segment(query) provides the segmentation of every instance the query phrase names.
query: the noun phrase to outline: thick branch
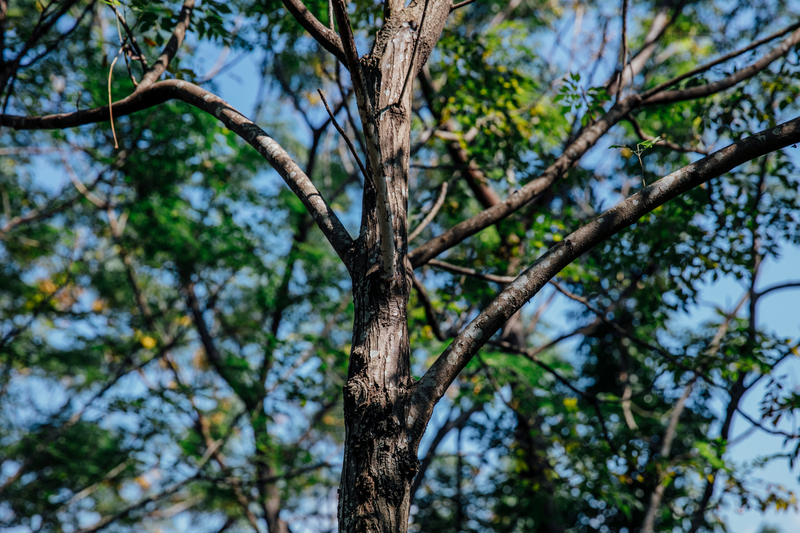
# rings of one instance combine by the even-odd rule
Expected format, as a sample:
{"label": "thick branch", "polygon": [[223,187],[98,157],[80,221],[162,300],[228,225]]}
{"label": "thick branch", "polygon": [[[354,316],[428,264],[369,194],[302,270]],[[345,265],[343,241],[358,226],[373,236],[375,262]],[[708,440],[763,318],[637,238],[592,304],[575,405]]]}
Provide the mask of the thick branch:
{"label": "thick branch", "polygon": [[[154,84],[145,90],[136,92],[112,105],[114,117],[126,115],[157,105],[171,99],[181,100],[215,116],[232,131],[241,137],[257,150],[281,176],[311,214],[348,269],[353,243],[352,238],[309,178],[278,143],[259,127],[219,97],[191,83],[177,80],[167,80]],[[109,118],[109,107],[99,107],[71,113],[34,117],[0,115],[0,125],[18,129],[61,129],[105,121]]]}
{"label": "thick branch", "polygon": [[755,295],[759,298],[768,294],[774,291],[790,288],[795,288],[800,287],[800,281],[794,281],[790,282],[783,283],[769,287],[760,292]]}
{"label": "thick branch", "polygon": [[642,95],[644,105],[660,105],[705,97],[725,90],[751,77],[765,69],[774,61],[785,54],[800,42],[800,29],[796,29],[793,33],[778,46],[757,61],[737,72],[718,81],[704,85],[697,86],[681,90],[666,91],[653,93],[656,88]]}
{"label": "thick branch", "polygon": [[681,75],[671,79],[650,89],[641,95],[644,98],[651,96],[684,80],[706,71],[729,60],[739,56],[764,44],[780,37],[790,32],[800,28],[800,21],[774,33],[762,39],[755,41],[744,47],[709,62]]}
{"label": "thick branch", "polygon": [[424,265],[431,259],[469,237],[507,217],[525,205],[547,189],[581,158],[612,127],[630,112],[644,105],[664,104],[699,98],[722,91],[751,77],[765,69],[774,61],[786,53],[800,41],[800,28],[780,45],[749,66],[736,73],[714,83],[684,90],[655,93],[653,89],[642,94],[629,97],[611,108],[606,114],[584,130],[559,158],[538,177],[534,179],[502,201],[447,230],[409,253],[409,260],[414,268]]}
{"label": "thick branch", "polygon": [[309,34],[324,48],[334,55],[337,59],[347,66],[348,64],[340,38],[332,29],[324,26],[307,8],[301,0],[283,0],[283,3],[286,8]]}
{"label": "thick branch", "polygon": [[516,312],[561,270],[591,248],[629,226],[654,209],[685,192],[722,174],[748,161],[800,141],[800,117],[774,128],[760,132],[746,139],[734,143],[711,155],[670,174],[638,192],[571,234],[544,254],[511,284],[455,338],[451,344],[429,369],[417,385],[413,395],[409,416],[413,430],[421,432],[435,405],[458,374],[475,354],[502,326]]}
{"label": "thick branch", "polygon": [[169,40],[165,46],[161,54],[155,62],[144,75],[136,91],[144,89],[155,83],[166,70],[169,64],[176,54],[185,37],[186,32],[189,26],[192,12],[195,4],[195,0],[185,0],[178,16],[178,22],[175,27]]}

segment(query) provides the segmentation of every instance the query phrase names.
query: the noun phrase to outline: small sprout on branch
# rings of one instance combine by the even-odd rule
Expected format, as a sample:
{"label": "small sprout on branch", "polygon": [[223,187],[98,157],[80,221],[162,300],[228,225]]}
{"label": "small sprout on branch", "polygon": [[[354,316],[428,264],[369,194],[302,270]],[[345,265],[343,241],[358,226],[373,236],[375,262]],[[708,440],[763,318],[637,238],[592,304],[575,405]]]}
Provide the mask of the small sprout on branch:
{"label": "small sprout on branch", "polygon": [[642,179],[643,187],[646,186],[645,177],[645,172],[642,157],[645,151],[651,148],[656,144],[665,139],[660,135],[657,137],[637,143],[635,148],[632,148],[628,145],[611,145],[608,149],[614,149],[618,148],[621,149],[621,155],[627,159],[635,155],[636,155],[639,162],[642,174]]}

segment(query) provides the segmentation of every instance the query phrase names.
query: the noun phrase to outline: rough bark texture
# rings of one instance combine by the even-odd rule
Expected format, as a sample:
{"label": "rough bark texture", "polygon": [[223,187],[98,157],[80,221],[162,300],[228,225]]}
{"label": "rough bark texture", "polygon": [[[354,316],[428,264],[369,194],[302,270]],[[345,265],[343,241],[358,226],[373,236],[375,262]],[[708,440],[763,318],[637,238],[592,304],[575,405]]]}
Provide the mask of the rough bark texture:
{"label": "rough bark texture", "polygon": [[348,380],[345,391],[346,442],[344,468],[341,482],[339,516],[340,531],[357,532],[403,532],[407,529],[411,485],[418,468],[417,442],[411,442],[406,432],[406,401],[411,385],[407,323],[407,305],[410,288],[409,271],[405,268],[407,251],[407,193],[410,141],[410,90],[400,101],[404,78],[408,75],[414,43],[413,31],[407,22],[397,28],[387,28],[393,33],[378,57],[368,57],[362,64],[362,70],[376,116],[380,163],[386,182],[386,207],[393,217],[395,265],[399,265],[390,279],[382,275],[381,237],[377,191],[372,183],[365,187],[362,226],[357,248],[359,260],[353,269],[353,282],[355,317]]}
{"label": "rough bark texture", "polygon": [[[414,384],[410,372],[407,309],[412,273],[408,260],[407,215],[411,120],[411,87],[416,74],[437,41],[449,12],[449,4],[432,1],[390,10],[391,16],[378,35],[372,52],[360,60],[361,77],[369,102],[358,102],[363,119],[366,110],[373,111],[364,125],[367,141],[375,143],[367,149],[379,154],[379,161],[370,156],[371,183],[367,182],[364,191],[362,224],[352,270],[355,315],[348,378],[344,396],[346,436],[344,461],[339,500],[339,530],[350,533],[403,533],[407,531],[412,483],[419,467],[417,452],[420,436],[409,434],[408,399]],[[387,265],[386,243],[382,241],[387,225],[380,218],[384,212],[389,214],[393,240],[391,265]]]}

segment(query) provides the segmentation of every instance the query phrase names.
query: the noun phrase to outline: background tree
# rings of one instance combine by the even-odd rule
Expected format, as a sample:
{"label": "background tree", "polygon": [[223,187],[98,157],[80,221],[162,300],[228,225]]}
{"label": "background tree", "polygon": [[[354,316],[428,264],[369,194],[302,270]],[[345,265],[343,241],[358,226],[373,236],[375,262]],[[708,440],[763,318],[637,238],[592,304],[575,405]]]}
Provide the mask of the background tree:
{"label": "background tree", "polygon": [[[799,346],[758,319],[767,295],[800,286],[796,279],[762,281],[764,266],[800,243],[797,172],[786,148],[800,140],[797,6],[779,0],[733,5],[723,2],[445,2],[201,2],[0,1],[0,94],[2,101],[0,332],[2,407],[0,513],[3,527],[42,531],[199,530],[398,532],[417,531],[708,531],[722,526],[724,505],[783,510],[796,504],[790,488],[758,480],[757,467],[777,459],[793,465],[800,446],[792,424],[799,397],[781,365]],[[728,453],[737,420],[784,439],[784,451],[740,465]],[[719,280],[739,282],[729,304],[707,320],[692,323],[704,289]],[[244,60],[261,68],[242,84],[257,94],[248,115],[229,81]],[[743,397],[753,389],[762,394],[757,414],[743,408]],[[564,302],[571,302],[568,329],[560,326]]]}

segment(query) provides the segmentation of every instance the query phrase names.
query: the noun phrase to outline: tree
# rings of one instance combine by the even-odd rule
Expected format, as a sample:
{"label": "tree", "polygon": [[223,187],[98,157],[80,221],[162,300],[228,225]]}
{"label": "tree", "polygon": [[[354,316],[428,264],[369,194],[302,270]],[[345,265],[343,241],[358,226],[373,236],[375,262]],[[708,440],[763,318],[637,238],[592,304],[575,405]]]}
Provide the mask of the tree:
{"label": "tree", "polygon": [[[751,474],[725,458],[737,412],[759,429],[797,440],[782,423],[799,405],[775,370],[798,345],[758,324],[756,303],[767,294],[800,285],[792,279],[764,288],[756,283],[763,262],[799,240],[796,170],[785,148],[800,141],[800,119],[792,117],[798,92],[796,13],[784,1],[759,1],[748,21],[718,2],[580,3],[534,2],[320,2],[108,2],[38,2],[0,3],[4,156],[2,174],[4,458],[2,515],[7,526],[84,532],[165,522],[181,512],[203,528],[407,532],[413,497],[453,504],[421,507],[413,527],[429,530],[645,531],[713,529],[720,521],[720,501],[733,494],[744,505],[785,508],[795,501],[781,486],[754,493]],[[215,92],[229,52],[260,55],[262,84],[252,120]],[[680,328],[673,320],[697,302],[699,288],[722,275],[747,285],[737,304],[696,328]],[[585,307],[574,330],[550,338],[544,311],[557,293]],[[37,180],[34,156],[69,175],[71,186],[56,191]],[[419,445],[441,401],[453,408],[420,461]],[[741,398],[758,382],[768,382],[759,419],[744,413]],[[472,459],[462,454],[462,439],[507,452],[503,458]],[[282,178],[289,190],[257,183],[264,160]],[[456,456],[436,458],[437,447],[453,429],[458,433]],[[580,362],[558,351],[566,339],[579,339]],[[339,484],[337,516],[309,502],[330,502]],[[24,405],[44,388],[58,389],[47,401]],[[483,468],[498,474],[487,486],[474,477]],[[721,418],[715,414],[713,397],[727,393]],[[551,295],[534,310],[525,304],[545,291]],[[202,64],[216,48],[221,65]],[[286,113],[269,98],[292,104]]]}

